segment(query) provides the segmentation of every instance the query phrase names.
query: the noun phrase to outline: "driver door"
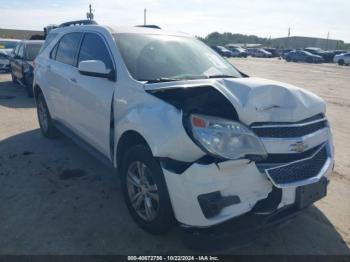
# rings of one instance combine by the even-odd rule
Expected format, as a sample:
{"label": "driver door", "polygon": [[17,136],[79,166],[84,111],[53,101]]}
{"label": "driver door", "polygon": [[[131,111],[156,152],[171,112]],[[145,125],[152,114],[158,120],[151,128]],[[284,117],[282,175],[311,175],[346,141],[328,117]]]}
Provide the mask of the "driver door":
{"label": "driver door", "polygon": [[[112,100],[115,86],[115,82],[103,77],[90,76],[80,74],[78,68],[74,69],[68,99],[68,108],[71,113],[69,119],[70,125],[75,133],[85,140],[89,144],[106,156],[110,158],[110,129],[111,107]],[[97,33],[91,32],[86,32],[83,37],[78,57],[77,67],[81,61],[92,60],[98,60],[104,62],[106,69],[115,70],[115,68],[111,54],[109,50],[108,45],[103,36]]]}

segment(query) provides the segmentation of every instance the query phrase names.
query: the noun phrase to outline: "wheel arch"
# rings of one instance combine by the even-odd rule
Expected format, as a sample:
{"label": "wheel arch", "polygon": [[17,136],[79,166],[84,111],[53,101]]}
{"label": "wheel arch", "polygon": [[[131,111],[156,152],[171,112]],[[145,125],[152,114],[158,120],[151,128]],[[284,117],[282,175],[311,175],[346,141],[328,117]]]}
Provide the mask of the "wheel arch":
{"label": "wheel arch", "polygon": [[36,101],[37,99],[37,98],[39,94],[39,93],[43,93],[42,89],[41,88],[38,84],[35,84],[33,88],[33,94]]}
{"label": "wheel arch", "polygon": [[138,132],[133,130],[128,130],[123,133],[120,137],[118,141],[116,146],[115,163],[117,168],[120,169],[122,162],[123,156],[127,149],[139,144],[143,144],[147,145],[150,149],[152,151],[148,143],[144,137]]}

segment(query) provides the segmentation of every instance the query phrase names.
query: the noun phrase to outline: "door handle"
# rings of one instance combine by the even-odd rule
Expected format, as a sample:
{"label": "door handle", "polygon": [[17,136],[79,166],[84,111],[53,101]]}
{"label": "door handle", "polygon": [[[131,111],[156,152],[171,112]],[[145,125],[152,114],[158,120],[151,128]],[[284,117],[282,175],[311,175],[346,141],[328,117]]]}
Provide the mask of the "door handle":
{"label": "door handle", "polygon": [[77,83],[77,80],[75,78],[71,78],[70,81],[74,83]]}

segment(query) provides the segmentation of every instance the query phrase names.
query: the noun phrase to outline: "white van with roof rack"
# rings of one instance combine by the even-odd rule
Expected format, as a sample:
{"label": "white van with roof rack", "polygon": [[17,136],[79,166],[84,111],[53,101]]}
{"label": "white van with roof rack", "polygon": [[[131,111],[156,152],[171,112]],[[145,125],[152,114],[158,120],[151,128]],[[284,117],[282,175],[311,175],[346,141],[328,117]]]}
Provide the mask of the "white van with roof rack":
{"label": "white van with roof rack", "polygon": [[170,32],[159,29],[138,27],[124,28],[93,25],[64,27],[52,30],[53,36],[35,61],[34,92],[41,132],[45,137],[54,138],[58,130],[70,137],[106,163],[111,165],[118,170],[126,203],[131,215],[139,226],[151,233],[164,233],[177,222],[194,244],[202,244],[209,249],[218,243],[219,235],[239,235],[247,230],[252,231],[286,220],[325,196],[328,182],[334,163],[332,137],[326,115],[326,104],[321,98],[305,90],[285,83],[247,76],[199,40],[186,34]]}

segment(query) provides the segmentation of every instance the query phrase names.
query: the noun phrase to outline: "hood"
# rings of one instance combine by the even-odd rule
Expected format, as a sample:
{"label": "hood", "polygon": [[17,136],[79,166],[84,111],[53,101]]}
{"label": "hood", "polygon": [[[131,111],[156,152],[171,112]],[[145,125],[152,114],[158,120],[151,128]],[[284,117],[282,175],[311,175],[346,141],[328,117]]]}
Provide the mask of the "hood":
{"label": "hood", "polygon": [[245,124],[249,125],[255,122],[296,122],[321,113],[325,113],[326,107],[325,102],[320,98],[312,93],[300,88],[285,83],[259,78],[250,77],[252,78],[237,78],[215,79],[196,80],[176,82],[171,82],[152,84],[146,84],[145,89],[149,91],[155,92],[160,89],[163,93],[167,90],[200,88],[202,86],[210,86],[219,91],[222,95],[228,99],[235,109],[240,120]]}
{"label": "hood", "polygon": [[0,53],[5,55],[8,56],[10,55],[13,49],[0,49]]}
{"label": "hood", "polygon": [[9,57],[11,55],[12,49],[0,49],[0,54],[5,55],[3,56]]}
{"label": "hood", "polygon": [[336,59],[337,58],[345,57],[343,56],[347,53],[343,53],[341,54],[335,55]]}

